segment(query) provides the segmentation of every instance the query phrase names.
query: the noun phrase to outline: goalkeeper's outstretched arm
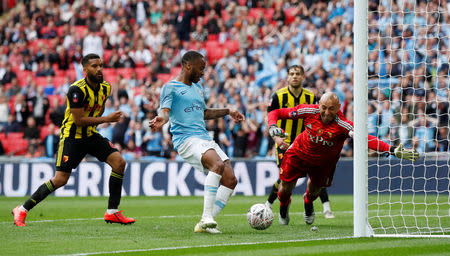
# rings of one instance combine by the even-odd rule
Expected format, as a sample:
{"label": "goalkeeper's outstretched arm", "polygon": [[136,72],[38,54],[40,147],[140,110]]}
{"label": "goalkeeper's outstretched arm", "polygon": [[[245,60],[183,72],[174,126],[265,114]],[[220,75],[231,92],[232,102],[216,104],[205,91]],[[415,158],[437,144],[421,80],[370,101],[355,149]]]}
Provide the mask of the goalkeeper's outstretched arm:
{"label": "goalkeeper's outstretched arm", "polygon": [[[381,153],[387,153],[391,155],[395,155],[398,158],[414,161],[416,161],[419,157],[419,153],[413,149],[404,149],[402,144],[396,147],[390,145],[374,136],[370,135],[368,135],[368,147],[371,149]],[[349,131],[349,136],[353,138],[353,131]]]}

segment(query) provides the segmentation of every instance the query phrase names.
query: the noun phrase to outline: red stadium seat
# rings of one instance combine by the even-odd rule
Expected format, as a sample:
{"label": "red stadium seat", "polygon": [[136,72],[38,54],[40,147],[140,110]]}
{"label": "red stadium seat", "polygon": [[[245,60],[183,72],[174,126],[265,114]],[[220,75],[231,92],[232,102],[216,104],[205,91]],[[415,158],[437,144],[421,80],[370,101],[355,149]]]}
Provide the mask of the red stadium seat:
{"label": "red stadium seat", "polygon": [[234,54],[237,50],[238,51],[240,46],[239,41],[235,40],[228,40],[230,41],[225,41],[223,44],[223,48],[228,49],[230,54]]}
{"label": "red stadium seat", "polygon": [[55,87],[56,88],[57,88],[64,84],[66,77],[64,76],[56,76],[54,77],[53,78],[53,84]]}
{"label": "red stadium seat", "polygon": [[30,76],[32,76],[32,72],[30,71],[18,71],[20,72],[16,73],[19,85],[23,87],[24,86],[28,85],[27,82],[27,78]]}
{"label": "red stadium seat", "polygon": [[44,86],[48,84],[47,79],[47,77],[35,77],[34,79],[36,83],[37,86]]}
{"label": "red stadium seat", "polygon": [[213,42],[218,40],[219,39],[218,34],[208,34],[207,38],[207,42],[209,41],[213,41]]}
{"label": "red stadium seat", "polygon": [[28,142],[27,140],[22,138],[20,139],[12,139],[9,137],[4,140],[2,140],[2,141],[6,154],[20,155],[24,155],[27,152]]}
{"label": "red stadium seat", "polygon": [[5,136],[6,139],[17,140],[23,138],[23,133],[21,132],[10,132],[12,133],[7,133]]}
{"label": "red stadium seat", "polygon": [[61,97],[58,95],[47,95],[47,97],[49,100],[50,105],[53,106],[53,102],[56,98],[58,101],[58,105],[62,104],[61,103]]}
{"label": "red stadium seat", "polygon": [[215,63],[218,60],[223,57],[223,49],[218,41],[207,41],[206,44],[206,49],[208,57],[208,61],[211,63]]}
{"label": "red stadium seat", "polygon": [[265,11],[265,9],[263,8],[251,8],[248,12],[248,16],[251,17],[255,18],[256,19],[258,17],[263,15]]}
{"label": "red stadium seat", "polygon": [[65,71],[65,75],[69,77],[70,81],[72,82],[76,80],[76,72],[74,68],[70,68],[72,69],[69,69]]}
{"label": "red stadium seat", "polygon": [[64,26],[59,26],[57,27],[56,28],[56,29],[58,36],[62,36],[64,32]]}
{"label": "red stadium seat", "polygon": [[132,68],[117,68],[116,70],[116,74],[128,79],[131,78],[132,72],[133,71]]}
{"label": "red stadium seat", "polygon": [[157,78],[163,81],[163,83],[167,83],[172,77],[172,75],[170,74],[157,74]]}
{"label": "red stadium seat", "polygon": [[222,9],[221,12],[221,17],[225,23],[227,21],[231,18],[230,17],[228,13],[225,9]]}
{"label": "red stadium seat", "polygon": [[116,76],[116,70],[112,68],[104,68],[103,71],[103,75],[105,80],[109,81],[109,79],[111,79]]}
{"label": "red stadium seat", "polygon": [[147,77],[148,75],[148,69],[145,67],[141,67],[139,68],[135,68],[135,71],[138,79],[143,79]]}
{"label": "red stadium seat", "polygon": [[292,22],[293,20],[294,22],[295,16],[295,11],[296,7],[289,7],[284,10],[286,18],[285,22],[287,23],[285,24],[288,24]]}
{"label": "red stadium seat", "polygon": [[84,38],[84,34],[86,30],[87,32],[87,26],[75,26],[76,33],[78,34],[80,38]]}
{"label": "red stadium seat", "polygon": [[112,50],[104,50],[103,57],[104,62],[109,64],[109,61],[112,55]]}
{"label": "red stadium seat", "polygon": [[179,75],[177,74],[181,71],[181,67],[175,67],[171,69],[171,73],[173,77],[174,76]]}
{"label": "red stadium seat", "polygon": [[272,8],[267,8],[266,10],[265,8],[265,12],[264,15],[268,21],[271,21],[274,13],[274,9]]}

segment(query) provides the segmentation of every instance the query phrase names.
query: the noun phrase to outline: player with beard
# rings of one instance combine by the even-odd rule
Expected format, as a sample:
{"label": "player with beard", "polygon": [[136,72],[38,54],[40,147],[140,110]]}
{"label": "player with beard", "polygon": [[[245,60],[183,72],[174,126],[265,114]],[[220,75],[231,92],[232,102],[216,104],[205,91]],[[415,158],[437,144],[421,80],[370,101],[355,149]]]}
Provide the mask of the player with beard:
{"label": "player with beard", "polygon": [[88,54],[82,58],[82,64],[86,77],[73,83],[69,88],[67,95],[67,107],[65,113],[65,117],[62,123],[59,145],[56,160],[56,169],[55,176],[40,186],[24,204],[13,209],[14,223],[18,226],[25,226],[25,219],[29,211],[51,193],[66,184],[71,174],[72,169],[76,168],[84,157],[88,154],[94,156],[100,161],[108,163],[112,169],[109,180],[109,198],[107,211],[105,213],[104,218],[107,223],[131,224],[136,221],[132,218],[128,218],[122,215],[122,211],[118,211],[118,207],[120,202],[123,179],[126,163],[124,159],[118,151],[108,139],[101,136],[96,130],[96,126],[103,123],[117,122],[123,113],[119,111],[114,112],[105,117],[102,117],[105,107],[105,103],[111,94],[111,87],[109,83],[103,80],[103,62],[97,54]]}
{"label": "player with beard", "polygon": [[229,159],[216,142],[210,137],[205,124],[205,120],[221,118],[228,115],[236,122],[244,121],[244,116],[237,111],[228,108],[220,109],[206,108],[202,84],[205,67],[205,57],[196,51],[187,51],[182,58],[182,68],[177,78],[164,85],[160,97],[160,111],[157,117],[151,120],[149,124],[152,129],[158,129],[170,120],[174,147],[182,158],[196,169],[206,174],[204,186],[204,199],[202,219],[194,227],[194,233],[220,233],[214,219],[225,206],[232,194],[237,183],[235,175]]}

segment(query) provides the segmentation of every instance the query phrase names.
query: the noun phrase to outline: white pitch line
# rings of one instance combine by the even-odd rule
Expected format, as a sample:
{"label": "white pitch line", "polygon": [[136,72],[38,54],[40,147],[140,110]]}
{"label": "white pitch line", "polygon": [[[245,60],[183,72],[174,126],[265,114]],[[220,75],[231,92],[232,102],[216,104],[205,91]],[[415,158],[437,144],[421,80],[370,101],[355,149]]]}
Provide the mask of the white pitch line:
{"label": "white pitch line", "polygon": [[231,243],[218,244],[208,245],[199,245],[187,246],[167,247],[155,248],[141,249],[123,250],[111,251],[97,252],[83,253],[69,254],[57,255],[60,256],[84,256],[88,255],[109,254],[116,254],[134,252],[143,252],[158,251],[177,250],[181,249],[204,248],[211,247],[230,246],[247,245],[270,244],[298,242],[318,241],[325,240],[336,240],[354,238],[351,236],[344,236],[342,237],[330,237],[326,238],[304,239],[288,240],[280,241],[273,241],[253,242]]}
{"label": "white pitch line", "polygon": [[[71,219],[55,219],[43,220],[27,221],[27,223],[41,223],[56,222],[77,221],[86,221],[99,220],[103,220],[103,218],[75,218]],[[143,216],[135,217],[135,219],[160,218],[162,219],[171,218],[192,218],[199,217],[202,215],[168,215],[166,216]],[[246,216],[246,214],[224,214],[220,216],[231,217]],[[342,211],[336,212],[336,211],[333,213],[342,214],[353,214],[353,211]],[[303,215],[303,212],[290,212],[291,215]],[[13,220],[9,221],[0,222],[0,224],[11,224]],[[321,214],[321,212],[316,212],[317,214]]]}

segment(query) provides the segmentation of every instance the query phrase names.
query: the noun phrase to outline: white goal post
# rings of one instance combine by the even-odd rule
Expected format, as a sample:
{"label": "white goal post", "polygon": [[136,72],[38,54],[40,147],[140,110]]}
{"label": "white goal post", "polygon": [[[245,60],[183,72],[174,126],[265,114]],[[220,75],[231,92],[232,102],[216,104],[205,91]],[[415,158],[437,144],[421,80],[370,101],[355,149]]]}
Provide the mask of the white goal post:
{"label": "white goal post", "polygon": [[[425,237],[450,237],[450,193],[449,122],[441,122],[441,118],[450,120],[450,89],[450,26],[442,17],[450,18],[450,6],[447,6],[447,0],[423,1],[411,0],[379,0],[378,8],[372,7],[369,12],[369,0],[354,0],[354,125],[354,184],[353,188],[354,200],[354,237]],[[414,147],[421,153],[421,159],[414,163],[380,155],[369,158],[367,134],[375,135],[391,145],[406,144],[406,147]],[[445,103],[447,110],[438,109],[434,115],[428,114],[428,109],[438,108]],[[442,72],[443,67],[448,68]]]}

